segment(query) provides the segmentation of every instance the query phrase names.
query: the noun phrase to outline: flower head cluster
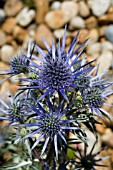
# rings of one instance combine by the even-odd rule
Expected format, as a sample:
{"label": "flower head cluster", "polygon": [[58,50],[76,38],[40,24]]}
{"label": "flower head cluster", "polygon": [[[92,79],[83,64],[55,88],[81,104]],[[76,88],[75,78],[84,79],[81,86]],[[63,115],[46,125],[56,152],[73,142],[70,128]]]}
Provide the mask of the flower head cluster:
{"label": "flower head cluster", "polygon": [[105,110],[101,108],[104,105],[108,105],[105,102],[106,99],[108,99],[107,97],[113,93],[113,90],[109,90],[108,87],[112,85],[112,82],[106,82],[108,81],[102,78],[103,74],[104,75],[104,71],[103,73],[99,75],[96,72],[96,75],[94,77],[90,78],[90,81],[89,86],[86,87],[88,88],[82,89],[81,94],[83,98],[83,102],[84,104],[89,106],[93,113],[94,110],[98,115],[99,117],[103,118],[102,115],[102,114],[109,118],[111,117]]}
{"label": "flower head cluster", "polygon": [[28,70],[29,66],[28,68],[29,64],[30,64],[28,59],[31,58],[31,51],[30,53],[31,47],[31,43],[29,43],[28,49],[27,53],[23,54],[20,55],[15,57],[11,57],[10,63],[9,66],[10,64],[10,69],[7,70],[3,69],[2,68],[3,72],[0,72],[0,75],[7,75],[5,74],[9,75],[9,76],[0,81],[0,84],[4,82],[6,80],[12,77],[21,73],[28,74],[29,72],[29,68]]}
{"label": "flower head cluster", "polygon": [[93,151],[96,144],[96,142],[95,142],[90,152],[90,153],[87,154],[87,148],[88,147],[84,146],[84,151],[83,155],[82,153],[78,147],[77,148],[78,154],[75,153],[76,160],[72,159],[73,160],[70,160],[62,166],[61,170],[65,170],[66,166],[70,163],[73,165],[75,170],[97,170],[94,168],[99,167],[107,167],[107,166],[103,164],[101,164],[97,163],[105,160],[111,157],[109,156],[108,156],[101,158],[95,158],[99,156],[99,154],[106,148],[102,148],[99,152],[93,154]]}
{"label": "flower head cluster", "polygon": [[38,102],[38,108],[37,108],[32,105],[30,105],[31,109],[37,114],[36,119],[35,117],[36,122],[32,123],[25,124],[26,127],[35,127],[36,129],[29,133],[25,138],[32,137],[34,136],[32,135],[39,133],[40,135],[32,147],[33,150],[36,146],[37,146],[39,142],[41,142],[44,137],[45,141],[41,154],[43,154],[45,151],[50,140],[54,142],[55,151],[56,155],[56,158],[58,158],[58,142],[59,140],[63,140],[66,144],[67,142],[65,138],[65,131],[75,130],[80,131],[80,127],[77,127],[79,126],[72,123],[76,121],[74,120],[68,120],[63,118],[63,115],[65,118],[65,114],[67,110],[68,109],[63,109],[65,110],[61,111],[62,107],[62,105],[61,103],[55,111],[50,101],[48,101],[48,105],[49,109],[48,113]]}
{"label": "flower head cluster", "polygon": [[[64,32],[62,41],[58,41],[57,47],[53,39],[51,48],[43,38],[43,42],[47,50],[43,51],[40,47],[33,43],[33,49],[31,43],[29,43],[28,52],[21,55],[21,56],[12,58],[10,64],[10,69],[0,73],[0,75],[8,74],[9,76],[2,80],[1,82],[13,76],[23,73],[25,74],[26,78],[19,78],[23,82],[27,82],[27,84],[22,84],[19,92],[13,98],[9,92],[7,92],[11,103],[6,103],[0,99],[1,106],[0,110],[4,117],[0,116],[0,120],[9,120],[8,125],[12,125],[16,132],[15,143],[16,144],[22,140],[25,145],[25,152],[27,152],[31,159],[33,153],[33,158],[36,156],[43,170],[45,165],[51,169],[57,170],[59,166],[63,170],[63,164],[66,169],[66,165],[70,162],[74,164],[77,170],[95,170],[95,166],[102,166],[96,162],[106,159],[104,158],[96,159],[96,157],[100,152],[96,154],[92,154],[95,144],[88,155],[86,147],[87,143],[87,136],[84,130],[83,123],[94,135],[96,132],[96,128],[95,124],[99,123],[95,116],[94,112],[96,112],[99,117],[103,118],[103,115],[110,119],[110,115],[103,109],[101,107],[106,104],[105,101],[113,91],[107,88],[112,85],[112,83],[103,78],[104,73],[98,74],[98,67],[91,66],[93,61],[88,62],[81,56],[85,50],[86,39],[81,45],[76,44],[79,42],[79,31],[75,36],[68,50],[66,52],[66,26]],[[85,143],[84,156],[78,148],[79,156],[75,154],[76,158],[68,161],[68,149],[75,150],[74,146],[77,144],[76,138]],[[70,138],[70,134],[74,134],[74,138]],[[42,56],[40,57],[36,56],[36,52]],[[61,159],[57,158],[61,158],[64,153],[65,157]],[[41,63],[37,62],[38,59]],[[65,165],[64,164],[67,161]]]}
{"label": "flower head cluster", "polygon": [[16,98],[12,96],[9,92],[10,91],[7,91],[9,99],[10,99],[10,103],[8,104],[4,102],[4,101],[0,99],[0,103],[1,103],[3,107],[1,108],[0,109],[0,110],[3,114],[4,112],[6,116],[4,117],[0,117],[0,120],[8,120],[9,122],[8,126],[9,125],[13,125],[12,124],[17,122],[21,122],[25,119],[23,118],[28,115],[27,113],[27,109],[25,112],[25,105],[22,100],[23,99],[19,99],[18,97]]}
{"label": "flower head cluster", "polygon": [[[54,42],[52,39],[52,48],[50,48],[50,47],[44,39],[43,40],[44,43],[47,49],[47,53],[42,50],[39,46],[35,46],[37,51],[42,57],[42,63],[43,64],[39,65],[34,62],[30,60],[32,64],[32,71],[36,74],[38,78],[36,79],[22,79],[20,80],[31,82],[29,83],[33,82],[32,83],[30,86],[21,88],[22,89],[39,89],[37,88],[44,90],[44,94],[40,97],[38,101],[39,101],[47,95],[50,94],[52,95],[55,91],[59,93],[68,101],[69,101],[67,96],[65,90],[69,90],[74,87],[79,87],[79,85],[75,82],[79,79],[80,79],[80,75],[82,75],[90,71],[91,71],[92,67],[86,67],[91,63],[83,63],[81,59],[79,59],[80,57],[83,53],[85,49],[84,47],[80,52],[79,50],[83,47],[87,40],[85,40],[74,52],[74,49],[77,43],[78,43],[78,39],[79,31],[73,40],[67,53],[65,50],[66,33],[66,29],[65,27],[64,35],[62,41],[62,46],[60,41],[59,39],[58,46],[56,47]],[[75,54],[77,56],[74,58]]]}

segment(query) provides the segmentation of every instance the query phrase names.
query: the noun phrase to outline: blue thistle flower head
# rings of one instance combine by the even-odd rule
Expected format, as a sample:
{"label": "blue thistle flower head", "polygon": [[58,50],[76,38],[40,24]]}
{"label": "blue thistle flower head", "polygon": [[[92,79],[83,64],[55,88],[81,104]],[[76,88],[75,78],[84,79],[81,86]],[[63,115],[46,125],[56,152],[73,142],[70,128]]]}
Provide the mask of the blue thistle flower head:
{"label": "blue thistle flower head", "polygon": [[78,155],[76,151],[75,156],[76,159],[69,160],[69,161],[62,166],[61,170],[65,170],[66,166],[70,163],[75,166],[74,169],[77,170],[97,170],[94,168],[99,167],[107,167],[106,165],[98,163],[101,162],[111,157],[109,156],[108,156],[100,158],[95,158],[104,150],[106,149],[104,148],[103,148],[98,152],[94,154],[93,155],[93,151],[95,147],[97,141],[96,141],[93,146],[90,152],[90,153],[87,154],[87,148],[85,144],[83,154],[77,146]]}
{"label": "blue thistle flower head", "polygon": [[77,162],[78,165],[77,164],[76,167],[78,166],[78,168],[80,170],[82,169],[87,170],[95,170],[95,167],[101,167],[99,166],[103,167],[107,167],[107,166],[103,164],[99,164],[97,163],[105,160],[109,158],[109,156],[101,158],[96,159],[96,158],[105,148],[102,149],[98,152],[94,154],[93,153],[94,148],[96,144],[96,142],[95,142],[89,154],[87,154],[87,149],[85,145],[84,151],[84,155],[83,156],[78,148],[79,156],[77,156],[77,157],[80,162]]}
{"label": "blue thistle flower head", "polygon": [[34,134],[40,134],[40,135],[34,144],[33,143],[32,149],[33,149],[41,142],[44,137],[45,141],[41,154],[42,156],[45,151],[47,147],[48,143],[50,143],[53,141],[55,149],[56,157],[57,159],[58,157],[58,141],[61,140],[65,142],[63,143],[67,143],[65,136],[65,131],[76,130],[80,131],[80,127],[77,126],[79,125],[75,125],[72,123],[76,121],[74,120],[68,120],[65,118],[64,117],[66,116],[64,116],[67,110],[68,109],[63,109],[65,110],[61,111],[62,105],[62,103],[60,104],[56,110],[55,111],[50,101],[48,101],[48,103],[49,111],[46,111],[38,102],[38,108],[32,105],[30,105],[31,109],[38,115],[35,118],[36,122],[32,123],[25,124],[23,125],[27,128],[31,127],[35,127],[36,130],[34,130],[28,134],[25,138],[31,137],[32,138]]}
{"label": "blue thistle flower head", "polygon": [[23,100],[18,98],[18,97],[16,98],[11,95],[9,91],[7,91],[9,99],[10,99],[10,103],[8,104],[4,102],[4,101],[0,99],[0,103],[2,104],[3,108],[0,108],[0,111],[5,114],[5,117],[0,117],[0,120],[8,120],[9,122],[10,123],[6,125],[11,125],[17,122],[21,122],[25,119],[23,118],[28,115],[25,109],[25,104],[23,104]]}
{"label": "blue thistle flower head", "polygon": [[[85,66],[89,65],[91,63],[88,63],[82,64],[82,60],[78,58],[81,56],[85,49],[85,46],[79,53],[79,51],[84,45],[87,41],[86,39],[74,52],[74,49],[77,43],[78,43],[78,39],[79,31],[73,40],[67,53],[65,50],[66,34],[66,26],[65,28],[64,35],[62,41],[62,46],[60,40],[59,41],[57,46],[55,46],[55,44],[53,40],[52,41],[52,48],[50,48],[50,47],[44,39],[43,40],[44,43],[47,49],[47,53],[43,51],[40,47],[36,45],[36,49],[38,53],[42,56],[42,59],[40,59],[42,62],[41,66],[37,64],[31,60],[29,60],[32,64],[32,71],[36,74],[38,78],[36,79],[30,80],[32,79],[22,79],[20,80],[31,82],[36,84],[34,86],[33,84],[28,87],[24,87],[20,89],[31,89],[35,88],[36,89],[38,88],[44,90],[44,94],[40,97],[38,101],[39,101],[43,98],[48,94],[52,95],[56,90],[59,93],[68,101],[68,98],[66,94],[65,90],[69,90],[74,87],[78,87],[79,85],[75,82],[77,81],[77,77],[85,73],[89,72],[92,68],[92,67],[85,68]],[[72,58],[76,55],[75,59]],[[39,59],[37,56],[37,60]]]}
{"label": "blue thistle flower head", "polygon": [[31,53],[31,41],[28,46],[28,50],[27,53],[14,57],[11,58],[10,62],[9,66],[10,64],[10,69],[7,70],[3,69],[2,68],[3,72],[0,72],[0,75],[9,75],[9,76],[0,81],[0,84],[4,82],[6,80],[12,77],[21,73],[27,74],[28,72],[29,74],[29,68],[28,70],[29,63],[28,58],[31,58],[32,54]]}
{"label": "blue thistle flower head", "polygon": [[99,75],[97,73],[98,73],[98,69],[97,67],[97,72],[96,72],[95,76],[90,78],[90,82],[88,87],[84,89],[81,90],[81,94],[83,98],[83,102],[84,104],[89,106],[91,108],[92,112],[95,111],[98,115],[99,117],[103,118],[102,114],[107,117],[110,118],[112,118],[112,116],[108,115],[110,114],[105,111],[105,110],[101,108],[103,105],[107,105],[105,102],[105,100],[109,98],[107,97],[113,93],[113,90],[110,90],[107,88],[113,84],[112,82],[107,82],[107,80],[102,78],[102,77],[105,73],[103,71],[103,73]]}

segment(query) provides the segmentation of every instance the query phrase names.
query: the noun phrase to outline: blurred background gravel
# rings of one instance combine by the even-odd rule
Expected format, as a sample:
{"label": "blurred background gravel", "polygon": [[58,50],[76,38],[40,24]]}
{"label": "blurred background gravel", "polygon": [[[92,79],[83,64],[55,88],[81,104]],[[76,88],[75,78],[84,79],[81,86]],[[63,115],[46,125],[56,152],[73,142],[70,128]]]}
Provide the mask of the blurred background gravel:
{"label": "blurred background gravel", "polygon": [[[51,47],[51,34],[54,39],[56,43],[60,37],[62,38],[65,24],[67,24],[67,33],[66,48],[68,48],[72,39],[76,34],[78,30],[80,30],[79,43],[81,43],[87,38],[89,38],[87,45],[86,56],[87,60],[90,61],[95,58],[97,59],[95,64],[100,62],[99,74],[105,69],[109,70],[105,76],[111,79],[113,82],[113,0],[63,0],[59,1],[51,0],[0,0],[0,68],[8,68],[8,64],[10,60],[10,57],[14,56],[27,49],[27,47],[29,40],[35,41],[41,47],[46,50],[44,45],[42,42],[41,37],[44,37]],[[99,144],[96,148],[97,152],[102,146],[107,146],[107,150],[103,152],[102,156],[110,155],[112,157],[110,159],[105,161],[105,164],[110,166],[107,168],[98,168],[98,170],[104,169],[107,170],[113,170],[113,121],[110,122],[106,120],[99,120],[106,125],[102,126],[98,125],[97,130],[99,134]],[[0,85],[0,98],[6,99],[5,90],[7,86],[13,95],[18,88],[17,84],[18,82],[16,76]],[[92,134],[88,134],[91,147],[95,140]],[[8,159],[11,156],[9,152],[4,154],[2,160]],[[113,107],[106,107],[106,110],[113,116]],[[109,103],[113,105],[113,97],[111,94]],[[0,79],[1,79],[5,76],[1,76]]]}

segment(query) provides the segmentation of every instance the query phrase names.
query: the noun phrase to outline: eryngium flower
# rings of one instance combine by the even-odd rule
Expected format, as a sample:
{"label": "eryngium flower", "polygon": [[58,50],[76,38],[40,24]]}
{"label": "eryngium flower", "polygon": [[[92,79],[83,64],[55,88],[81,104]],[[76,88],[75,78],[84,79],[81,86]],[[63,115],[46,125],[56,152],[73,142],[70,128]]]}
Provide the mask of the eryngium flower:
{"label": "eryngium flower", "polygon": [[83,170],[81,169],[88,170],[95,170],[95,167],[101,167],[99,166],[103,167],[107,167],[107,166],[102,164],[98,164],[98,162],[103,161],[109,158],[109,156],[101,158],[97,158],[96,160],[96,158],[104,149],[104,148],[102,149],[98,152],[94,154],[93,153],[93,152],[96,142],[95,142],[89,154],[87,154],[87,149],[85,145],[84,151],[84,155],[83,156],[79,149],[78,148],[79,156],[77,154],[76,156],[78,159],[78,161],[75,161],[76,165],[75,163],[75,167],[77,167],[77,170]]}
{"label": "eryngium flower", "polygon": [[9,66],[10,64],[10,69],[6,70],[7,69],[3,69],[2,68],[3,72],[0,72],[0,75],[9,75],[9,76],[0,81],[0,84],[4,82],[6,80],[12,77],[21,73],[27,74],[29,72],[28,68],[29,64],[29,60],[28,62],[27,58],[30,58],[32,54],[30,53],[31,47],[31,43],[29,43],[27,54],[23,54],[19,56],[13,57],[12,57]]}
{"label": "eryngium flower", "polygon": [[101,77],[105,74],[103,73],[99,75],[98,76],[96,72],[96,75],[90,79],[90,82],[88,87],[84,89],[82,89],[81,94],[82,95],[84,104],[89,106],[91,108],[92,112],[95,111],[98,115],[99,116],[102,118],[103,118],[102,114],[107,117],[110,118],[110,116],[112,119],[112,116],[109,115],[105,110],[101,108],[104,105],[109,105],[105,103],[105,100],[109,98],[107,97],[113,93],[113,90],[106,89],[113,84],[112,82],[107,82],[106,79],[104,79]]}
{"label": "eryngium flower", "polygon": [[[44,94],[40,97],[38,101],[45,97],[47,94],[51,94],[52,95],[55,91],[59,92],[68,102],[68,98],[65,92],[65,90],[68,90],[73,87],[77,87],[79,86],[76,82],[77,77],[88,72],[93,68],[91,67],[86,68],[85,66],[89,65],[91,63],[86,63],[82,65],[82,60],[78,58],[82,55],[85,49],[84,47],[79,53],[79,50],[83,47],[87,40],[85,40],[74,52],[74,49],[77,43],[78,43],[78,39],[79,31],[73,40],[67,53],[66,51],[65,53],[66,30],[66,28],[65,27],[64,35],[62,41],[62,46],[59,39],[58,45],[56,48],[53,39],[52,42],[52,50],[50,47],[44,39],[43,40],[48,52],[47,53],[43,51],[40,47],[36,45],[36,49],[38,53],[42,56],[42,65],[39,65],[32,61],[33,60],[28,60],[33,64],[32,71],[40,78],[36,79],[22,79],[20,80],[31,82],[36,84],[31,86],[20,88],[23,89],[28,89],[39,88],[43,90],[44,90]],[[76,55],[75,60],[73,57]],[[84,68],[86,69],[81,69]]]}
{"label": "eryngium flower", "polygon": [[32,149],[33,149],[41,142],[44,137],[45,141],[41,154],[42,155],[45,151],[47,147],[48,143],[53,141],[55,149],[56,157],[57,159],[58,157],[58,142],[59,140],[63,140],[66,144],[65,131],[76,130],[80,130],[80,127],[74,125],[73,122],[75,122],[75,120],[67,120],[63,117],[65,114],[67,110],[68,109],[63,109],[65,110],[61,111],[62,105],[61,103],[55,111],[50,101],[48,101],[49,112],[47,112],[38,102],[38,105],[39,109],[31,105],[30,106],[33,111],[37,114],[37,117],[35,117],[36,122],[34,123],[29,123],[24,125],[24,126],[32,128],[31,127],[35,128],[37,130],[34,130],[24,138],[33,137],[34,134],[40,134],[40,135],[34,144],[33,143]]}
{"label": "eryngium flower", "polygon": [[95,142],[89,154],[87,154],[87,148],[85,145],[84,150],[84,151],[83,155],[79,148],[77,148],[78,154],[76,154],[77,152],[75,154],[75,159],[70,160],[62,166],[60,170],[65,170],[66,167],[70,162],[74,167],[75,165],[74,170],[96,170],[96,167],[107,167],[107,166],[103,164],[101,164],[97,163],[105,160],[111,157],[109,156],[108,156],[100,158],[96,158],[105,148],[102,149],[98,152],[94,154],[93,153],[93,152],[96,142]]}
{"label": "eryngium flower", "polygon": [[24,118],[24,116],[27,116],[28,115],[25,108],[25,104],[23,104],[23,101],[17,97],[17,98],[14,97],[7,91],[9,99],[10,99],[10,103],[8,104],[4,102],[4,101],[0,99],[0,103],[2,104],[3,108],[0,108],[0,111],[3,113],[5,113],[5,117],[0,117],[0,120],[8,120],[9,122],[10,123],[6,125],[12,125],[14,123],[19,122],[23,122]]}

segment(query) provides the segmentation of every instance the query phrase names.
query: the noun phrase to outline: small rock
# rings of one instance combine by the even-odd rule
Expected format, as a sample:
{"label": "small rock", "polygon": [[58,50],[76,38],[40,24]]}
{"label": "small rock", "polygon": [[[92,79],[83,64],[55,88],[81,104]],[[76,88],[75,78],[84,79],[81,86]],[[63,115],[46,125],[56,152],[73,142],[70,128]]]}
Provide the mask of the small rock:
{"label": "small rock", "polygon": [[63,11],[61,10],[57,10],[55,11],[51,11],[47,13],[45,17],[45,21],[48,26],[53,29],[57,29],[62,27],[64,25],[66,25],[64,24],[68,21],[68,17],[67,19]]}
{"label": "small rock", "polygon": [[4,10],[2,9],[0,9],[0,23],[1,23],[5,20],[6,16],[6,14]]}
{"label": "small rock", "polygon": [[89,46],[88,46],[87,50],[87,54],[92,56],[94,58],[98,57],[101,52],[101,43],[98,42],[93,44]]}
{"label": "small rock", "polygon": [[89,45],[93,43],[98,41],[99,37],[99,33],[97,29],[95,28],[94,28],[90,30],[89,33],[89,38],[90,38],[88,42],[89,44]]}
{"label": "small rock", "polygon": [[[53,32],[54,36],[58,39],[63,37],[64,33],[64,29],[58,29]],[[70,35],[70,34],[67,30],[66,33],[66,37]]]}
{"label": "small rock", "polygon": [[13,40],[13,37],[11,35],[7,35],[7,39],[6,43],[9,44],[11,44]]}
{"label": "small rock", "polygon": [[6,2],[4,6],[4,9],[6,13],[7,16],[14,16],[23,8],[23,4],[22,1],[18,0],[10,0],[6,1]]}
{"label": "small rock", "polygon": [[[81,43],[88,38],[89,32],[87,29],[81,29],[79,35],[78,34],[79,43]],[[74,38],[76,35],[78,31],[75,31],[71,33],[71,37]]]}
{"label": "small rock", "polygon": [[4,62],[9,62],[10,61],[10,57],[14,56],[14,50],[13,46],[9,45],[4,45],[3,47],[2,45],[1,52],[1,60]]}
{"label": "small rock", "polygon": [[17,15],[16,20],[19,25],[24,27],[30,24],[30,22],[34,19],[35,15],[35,10],[31,9],[31,11],[29,8],[25,7],[22,11],[19,11],[21,12]]}
{"label": "small rock", "polygon": [[105,37],[110,41],[113,43],[113,24],[111,25],[110,25],[106,28],[105,33]]}
{"label": "small rock", "polygon": [[24,29],[22,27],[16,26],[15,25],[13,32],[13,37],[20,43],[22,43],[25,39],[27,35],[28,37],[28,32]]}
{"label": "small rock", "polygon": [[51,8],[52,10],[56,10],[60,9],[61,5],[61,2],[57,1],[56,1],[52,3]]}
{"label": "small rock", "polygon": [[92,5],[94,0],[87,0],[88,7],[91,9]]}
{"label": "small rock", "polygon": [[110,0],[94,0],[92,4],[92,8],[91,6],[93,14],[96,16],[100,16],[104,14],[106,12],[107,12],[108,9],[110,5]]}
{"label": "small rock", "polygon": [[43,23],[44,21],[45,14],[49,11],[49,0],[34,0],[34,1],[36,8],[36,23],[39,24]]}
{"label": "small rock", "polygon": [[108,146],[113,147],[113,133],[111,129],[109,128],[108,127],[105,131],[105,133],[102,137],[102,142],[103,142]]}
{"label": "small rock", "polygon": [[97,21],[96,17],[92,16],[88,18],[85,20],[86,27],[89,29],[93,28],[97,26]]}
{"label": "small rock", "polygon": [[113,22],[113,13],[108,13],[108,14],[100,16],[98,19],[99,23],[101,24],[105,23],[103,24],[107,23],[106,24]]}
{"label": "small rock", "polygon": [[72,1],[64,1],[63,3],[62,1],[61,8],[62,12],[63,11],[65,15],[68,20],[68,21],[78,14],[78,8],[79,10],[78,5],[78,4]]}
{"label": "small rock", "polygon": [[108,70],[112,64],[113,59],[113,55],[111,51],[103,51],[103,52],[99,57],[97,61],[99,63],[100,63],[99,69],[98,73],[102,73],[104,70]]}
{"label": "small rock", "polygon": [[46,48],[42,40],[42,36],[51,47],[51,39],[52,33],[48,27],[46,25],[42,24],[40,25],[39,26],[36,31],[36,42],[39,46],[40,44],[40,48],[41,46],[43,49],[47,49]]}
{"label": "small rock", "polygon": [[9,34],[11,34],[12,33],[14,28],[16,24],[16,19],[14,17],[10,17],[6,19],[2,26],[3,31]]}
{"label": "small rock", "polygon": [[107,26],[105,24],[103,27],[102,25],[99,29],[99,36],[101,37],[105,36],[105,31]]}
{"label": "small rock", "polygon": [[107,51],[105,50],[112,51],[113,51],[113,44],[111,42],[107,41],[101,43],[102,49],[102,51]]}
{"label": "small rock", "polygon": [[81,29],[78,37],[79,39],[80,44],[81,43],[87,39],[88,37],[89,31],[86,29]]}
{"label": "small rock", "polygon": [[7,39],[5,34],[1,29],[0,32],[0,46],[4,45],[6,43]]}
{"label": "small rock", "polygon": [[79,4],[79,12],[82,17],[88,17],[90,15],[90,11],[88,6],[84,1],[80,1]]}
{"label": "small rock", "polygon": [[71,29],[80,28],[84,28],[85,26],[85,22],[82,17],[78,16],[75,17],[70,20],[70,23],[69,28]]}

